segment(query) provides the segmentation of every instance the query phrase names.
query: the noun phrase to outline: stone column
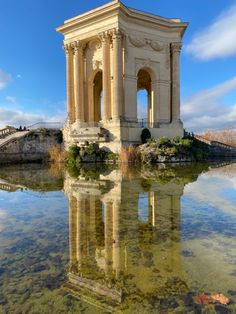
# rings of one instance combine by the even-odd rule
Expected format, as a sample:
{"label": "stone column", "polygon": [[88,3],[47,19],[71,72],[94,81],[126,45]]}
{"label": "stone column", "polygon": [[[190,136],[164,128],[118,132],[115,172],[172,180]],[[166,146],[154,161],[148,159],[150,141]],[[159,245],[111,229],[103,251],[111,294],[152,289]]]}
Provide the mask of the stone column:
{"label": "stone column", "polygon": [[179,58],[180,60],[181,43],[173,43],[171,44],[172,64],[172,113],[172,122],[180,122],[180,63]]}
{"label": "stone column", "polygon": [[113,33],[113,86],[113,109],[112,118],[115,120],[119,120],[121,115],[122,106],[123,100],[123,70],[122,43],[122,35],[120,31],[118,30],[114,30]]}
{"label": "stone column", "polygon": [[78,123],[84,122],[84,85],[83,87],[84,82],[84,78],[83,59],[83,48],[81,42],[77,41],[74,44],[74,81],[75,111],[75,118]]}
{"label": "stone column", "polygon": [[103,93],[104,113],[103,120],[106,120],[110,118],[110,114],[111,96],[110,97],[111,89],[111,84],[110,63],[110,38],[109,33],[105,32],[100,36],[102,43],[102,51],[103,55],[102,59],[103,69]]}
{"label": "stone column", "polygon": [[77,207],[77,257],[78,267],[80,267],[82,261],[83,237],[83,224],[82,215],[84,208],[84,200],[78,194]]}
{"label": "stone column", "polygon": [[120,273],[121,267],[120,258],[121,260],[120,239],[120,203],[116,201],[113,204],[113,268],[116,273],[116,278],[118,278]]}
{"label": "stone column", "polygon": [[77,204],[76,199],[72,196],[69,201],[69,244],[70,258],[70,262],[71,266],[75,266],[77,262],[77,250],[78,246],[77,237],[78,233],[77,226]]}
{"label": "stone column", "polygon": [[74,116],[74,111],[73,104],[74,106],[73,93],[73,48],[70,43],[64,46],[64,47],[66,55],[66,75],[67,95],[67,106],[68,116],[69,122],[73,122]]}
{"label": "stone column", "polygon": [[108,276],[112,271],[112,259],[113,237],[113,220],[112,213],[113,215],[112,208],[112,203],[110,202],[105,202],[104,205],[104,225],[105,245],[105,271]]}

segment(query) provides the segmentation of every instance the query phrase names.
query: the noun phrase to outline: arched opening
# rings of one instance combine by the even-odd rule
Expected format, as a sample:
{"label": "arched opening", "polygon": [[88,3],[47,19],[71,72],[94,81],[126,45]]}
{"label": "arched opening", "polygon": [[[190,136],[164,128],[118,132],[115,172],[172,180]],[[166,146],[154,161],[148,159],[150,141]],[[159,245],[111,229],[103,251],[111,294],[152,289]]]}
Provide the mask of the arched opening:
{"label": "arched opening", "polygon": [[100,72],[97,72],[94,78],[93,85],[93,95],[94,113],[94,122],[98,122],[102,120],[103,116],[103,89],[102,82],[103,80],[102,75],[102,71],[98,71]]}
{"label": "arched opening", "polygon": [[137,76],[137,115],[140,127],[152,127],[153,119],[153,110],[152,89],[152,82],[151,77],[149,73],[146,69],[140,69]]}

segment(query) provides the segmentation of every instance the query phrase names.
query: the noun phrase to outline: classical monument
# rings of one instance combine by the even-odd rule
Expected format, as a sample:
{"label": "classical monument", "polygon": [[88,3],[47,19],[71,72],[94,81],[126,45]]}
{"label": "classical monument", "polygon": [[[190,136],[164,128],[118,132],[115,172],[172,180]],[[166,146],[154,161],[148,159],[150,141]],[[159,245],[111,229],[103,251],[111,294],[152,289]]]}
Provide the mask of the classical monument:
{"label": "classical monument", "polygon": [[[100,147],[106,147],[113,151],[119,151],[122,146],[140,143],[140,136],[143,128],[148,127],[153,138],[161,136],[173,137],[183,135],[183,127],[180,117],[180,66],[179,61],[181,46],[181,41],[188,24],[183,22],[179,19],[169,19],[133,9],[127,7],[118,0],[114,0],[105,5],[65,21],[63,25],[58,27],[57,31],[64,35],[64,47],[66,55],[67,95],[67,102],[68,118],[64,128],[64,137],[66,146],[76,143],[81,145],[86,141],[99,143]],[[147,101],[146,116],[138,117],[137,94],[139,90],[147,90]]]}

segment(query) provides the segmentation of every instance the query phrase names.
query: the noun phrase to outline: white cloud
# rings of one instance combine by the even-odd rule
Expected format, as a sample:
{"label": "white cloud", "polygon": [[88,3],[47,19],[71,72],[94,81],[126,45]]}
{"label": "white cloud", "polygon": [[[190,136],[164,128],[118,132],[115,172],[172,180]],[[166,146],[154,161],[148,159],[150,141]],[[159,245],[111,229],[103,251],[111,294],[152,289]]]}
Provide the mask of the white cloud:
{"label": "white cloud", "polygon": [[223,167],[219,168],[200,175],[197,181],[194,182],[185,186],[185,195],[189,196],[197,202],[204,203],[217,208],[222,211],[230,215],[236,215],[235,201],[229,196],[228,198],[227,193],[224,194],[223,192],[228,190],[236,192],[236,167],[230,165]]}
{"label": "white cloud", "polygon": [[2,128],[6,126],[7,125],[11,125],[17,127],[21,126],[19,125],[25,126],[29,126],[39,122],[64,122],[64,121],[66,117],[66,113],[63,111],[59,111],[53,116],[37,114],[33,113],[25,112],[18,110],[11,110],[3,108],[0,108],[0,128]]}
{"label": "white cloud", "polygon": [[15,105],[16,103],[17,105],[17,101],[16,97],[12,96],[6,96],[6,98],[5,98],[7,102],[8,102]]}
{"label": "white cloud", "polygon": [[196,58],[204,61],[208,60],[236,55],[236,26],[236,5],[233,5],[227,10],[221,13],[213,23],[209,26],[198,33],[196,33],[191,42],[185,46],[185,51],[192,54]]}
{"label": "white cloud", "polygon": [[0,68],[0,90],[2,90],[8,85],[11,80],[11,75],[10,75],[6,73],[2,70]]}
{"label": "white cloud", "polygon": [[204,90],[183,101],[181,110],[185,128],[192,131],[202,131],[205,129],[222,129],[222,128],[235,126],[236,118],[236,104],[226,105],[222,104],[221,98],[226,95],[232,91],[236,91],[236,77],[233,78],[213,87],[209,89]]}

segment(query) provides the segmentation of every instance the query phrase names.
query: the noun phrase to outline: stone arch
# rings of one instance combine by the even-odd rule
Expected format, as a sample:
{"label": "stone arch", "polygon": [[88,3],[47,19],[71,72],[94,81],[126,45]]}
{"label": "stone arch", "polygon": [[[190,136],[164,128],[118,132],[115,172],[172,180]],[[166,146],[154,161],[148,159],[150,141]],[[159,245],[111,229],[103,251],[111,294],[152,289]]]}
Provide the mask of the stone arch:
{"label": "stone arch", "polygon": [[94,123],[101,121],[103,117],[103,103],[102,99],[103,85],[103,73],[101,69],[96,69],[91,75],[89,81],[90,88],[88,89],[89,105],[89,122],[96,122]]}
{"label": "stone arch", "polygon": [[[137,72],[137,113],[139,120],[140,126],[143,127],[153,127],[155,118],[154,115],[154,109],[155,111],[154,104],[155,106],[154,100],[154,96],[153,83],[155,80],[155,75],[153,71],[153,70],[147,67],[141,67]],[[146,110],[143,110],[144,117],[140,117],[138,111],[139,110],[138,105],[138,93],[142,90],[146,90],[147,94],[147,101]]]}

